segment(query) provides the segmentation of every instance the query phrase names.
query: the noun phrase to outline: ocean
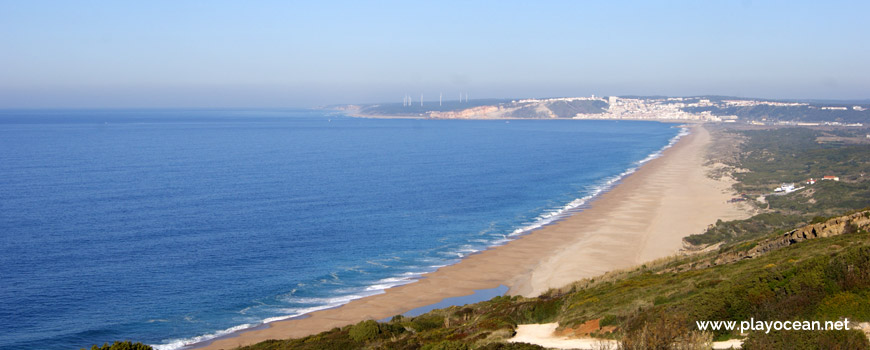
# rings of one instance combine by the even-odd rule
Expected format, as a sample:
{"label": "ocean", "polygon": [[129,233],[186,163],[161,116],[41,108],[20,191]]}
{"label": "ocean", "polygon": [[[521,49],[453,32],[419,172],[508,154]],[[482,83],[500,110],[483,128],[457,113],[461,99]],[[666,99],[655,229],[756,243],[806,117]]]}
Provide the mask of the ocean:
{"label": "ocean", "polygon": [[658,122],[547,120],[398,120],[349,118],[339,112],[318,110],[134,109],[126,110],[0,110],[0,330],[0,349],[76,349],[115,340],[134,340],[171,350],[247,327],[334,306],[402,284],[476,252],[496,246],[582,208],[595,196],[675,141],[682,129]]}

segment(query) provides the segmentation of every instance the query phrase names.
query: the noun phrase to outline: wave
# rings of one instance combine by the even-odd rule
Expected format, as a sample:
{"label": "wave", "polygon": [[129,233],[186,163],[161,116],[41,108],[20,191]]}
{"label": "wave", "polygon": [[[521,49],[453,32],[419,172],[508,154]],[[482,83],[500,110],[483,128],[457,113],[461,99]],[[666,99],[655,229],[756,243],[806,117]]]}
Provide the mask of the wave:
{"label": "wave", "polygon": [[416,280],[416,276],[410,275],[400,277],[396,277],[384,278],[365,288],[366,291],[376,291],[385,290],[394,287],[411,283]]}
{"label": "wave", "polygon": [[[314,312],[341,306],[353,300],[383,293],[386,289],[414,282],[418,277],[430,271],[422,271],[418,272],[406,272],[397,277],[392,277],[381,279],[366,287],[360,293],[347,294],[331,297],[294,297],[290,296],[282,299],[282,301],[297,304],[310,304],[315,306],[295,308],[284,308],[277,311],[284,315],[265,318],[258,322],[242,324],[209,334],[181,339],[172,339],[163,344],[151,345],[157,350],[178,350],[194,344],[202,343],[263,324],[295,318]],[[252,307],[243,308],[243,314]]]}
{"label": "wave", "polygon": [[[152,345],[156,350],[178,350],[190,345],[208,341],[239,331],[267,323],[295,318],[314,312],[340,306],[361,298],[384,293],[386,289],[412,283],[425,274],[460,261],[465,257],[485,249],[502,245],[524,235],[560,220],[581,209],[591,200],[613,188],[620,181],[637,170],[642,165],[661,156],[663,152],[674,145],[683,137],[690,133],[688,128],[683,127],[664,147],[633,163],[631,167],[617,175],[605,179],[590,189],[587,195],[575,199],[561,207],[544,210],[541,214],[529,222],[523,224],[508,234],[492,234],[494,238],[490,240],[478,239],[468,240],[486,247],[476,247],[470,244],[466,244],[454,250],[439,252],[442,256],[453,258],[448,260],[425,258],[420,260],[435,263],[426,267],[423,271],[403,272],[392,277],[383,278],[363,287],[339,290],[343,294],[330,297],[296,297],[291,295],[280,299],[286,303],[314,305],[308,307],[284,308],[277,311],[285,315],[266,318],[256,323],[246,323],[209,334],[183,339],[173,339],[164,344]],[[368,264],[388,268],[389,266],[369,259]],[[331,272],[329,281],[325,280],[321,282],[339,281],[337,274]]]}
{"label": "wave", "polygon": [[[646,157],[634,163],[632,167],[619,174],[606,179],[592,189],[586,196],[575,199],[567,204],[560,208],[547,210],[542,214],[529,223],[516,229],[507,236],[511,237],[520,236],[543,227],[561,219],[574,212],[580,209],[592,199],[613,188],[616,184],[627,176],[637,171],[639,167],[648,162],[661,156],[665,150],[671,147],[675,144],[683,137],[689,134],[689,129],[683,126],[678,134],[671,138],[667,144],[660,149],[650,154]],[[494,241],[499,243],[490,246],[501,245],[511,240],[509,239],[502,239]]]}
{"label": "wave", "polygon": [[209,334],[187,338],[169,340],[166,344],[150,345],[156,350],[173,350],[180,349],[186,346],[193,344],[207,341],[234,333],[235,332],[250,328],[254,326],[254,324],[242,324]]}

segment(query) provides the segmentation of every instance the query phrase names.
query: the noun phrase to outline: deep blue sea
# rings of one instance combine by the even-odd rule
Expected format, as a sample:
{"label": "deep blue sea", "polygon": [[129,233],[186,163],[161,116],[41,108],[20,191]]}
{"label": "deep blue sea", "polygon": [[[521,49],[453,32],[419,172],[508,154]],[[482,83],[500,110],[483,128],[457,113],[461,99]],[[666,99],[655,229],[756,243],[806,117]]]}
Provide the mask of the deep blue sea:
{"label": "deep blue sea", "polygon": [[479,121],[358,119],[318,110],[10,110],[0,111],[0,330],[0,349],[75,349],[109,341],[129,339],[169,349],[244,327],[332,306],[413,281],[416,276],[456,262],[464,256],[500,244],[575,209],[666,146],[681,132],[672,125],[650,122],[547,120]]}

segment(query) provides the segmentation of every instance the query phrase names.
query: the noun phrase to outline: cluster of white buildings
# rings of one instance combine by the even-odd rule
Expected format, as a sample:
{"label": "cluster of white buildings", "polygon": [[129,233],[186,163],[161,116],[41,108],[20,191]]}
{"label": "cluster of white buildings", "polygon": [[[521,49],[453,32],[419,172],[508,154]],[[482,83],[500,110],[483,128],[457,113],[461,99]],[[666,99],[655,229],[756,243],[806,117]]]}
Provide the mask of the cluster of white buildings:
{"label": "cluster of white buildings", "polygon": [[515,100],[511,102],[514,104],[539,103],[566,102],[581,101],[596,101],[609,102],[601,97],[596,97],[595,95],[591,95],[591,97],[568,97],[558,98],[536,99],[529,99]]}
{"label": "cluster of white buildings", "polygon": [[787,107],[806,106],[810,105],[808,103],[786,102],[765,101],[749,100],[723,100],[722,102],[725,106],[732,107],[730,106],[741,107],[747,107],[765,105],[770,106]]}
{"label": "cluster of white buildings", "polygon": [[[701,121],[724,122],[728,123],[737,121],[738,117],[734,115],[722,116],[713,115],[710,111],[693,112],[685,111],[686,108],[709,107],[721,108],[736,107],[770,106],[781,107],[804,107],[843,111],[851,109],[843,106],[833,106],[817,107],[801,102],[786,102],[751,100],[730,100],[712,101],[708,99],[677,97],[654,99],[643,99],[621,98],[611,96],[605,101],[609,103],[609,108],[604,114],[577,114],[574,119],[612,119]],[[751,124],[762,125],[775,124],[773,125],[828,126],[864,127],[862,123],[820,122],[805,122],[783,121],[768,122],[762,121],[750,121]],[[850,108],[857,111],[863,111],[868,109],[861,106],[853,106]]]}
{"label": "cluster of white buildings", "polygon": [[[796,187],[794,183],[784,183],[777,187],[774,191],[773,195],[782,195],[787,194],[806,188],[806,186]],[[819,181],[840,181],[840,177],[833,175],[826,175],[819,179],[814,178],[810,178],[804,181],[804,184],[809,185],[813,185]]]}
{"label": "cluster of white buildings", "polygon": [[[848,110],[851,108],[844,106],[823,106],[825,107],[820,107],[820,109],[825,110],[839,110],[843,111]],[[852,106],[851,109],[857,111],[864,111],[868,109],[861,106],[855,105],[857,106]]]}
{"label": "cluster of white buildings", "polygon": [[749,124],[756,125],[777,125],[800,126],[827,126],[850,127],[862,127],[865,125],[862,123],[853,123],[831,122],[807,122],[785,121],[765,122],[767,121],[750,121]]}
{"label": "cluster of white buildings", "polygon": [[779,187],[775,189],[774,188],[774,193],[777,194],[787,194],[804,188],[806,187],[798,187],[796,188],[794,183],[784,183]]}
{"label": "cluster of white buildings", "polygon": [[684,111],[683,108],[690,107],[704,107],[713,105],[709,100],[703,99],[696,102],[686,103],[684,98],[648,99],[619,98],[611,95],[607,100],[609,108],[604,114],[577,114],[573,119],[619,119],[642,120],[670,120],[732,122],[736,120],[737,116],[716,116],[708,111],[695,113]]}
{"label": "cluster of white buildings", "polygon": [[[549,107],[554,103],[560,102],[591,101],[599,101],[607,103],[610,107],[603,113],[578,113],[573,118],[578,119],[649,120],[716,122],[732,123],[737,121],[738,115],[713,115],[712,110],[733,107],[771,106],[780,107],[799,107],[820,108],[826,110],[848,110],[850,107],[838,106],[818,107],[799,102],[784,102],[736,99],[718,101],[695,97],[639,98],[620,98],[616,96],[605,97],[592,95],[588,97],[568,97],[539,99],[535,98],[517,100],[492,106],[480,106],[458,111],[430,112],[431,118],[460,118],[464,119],[485,118],[512,118],[514,113],[525,108],[536,107],[537,117],[557,118],[557,116]],[[762,125],[839,126],[854,126],[863,127],[862,123],[819,122],[767,121],[763,119],[759,121],[749,121],[750,124]],[[854,106],[850,108],[857,111],[863,111],[867,109],[861,106]]]}

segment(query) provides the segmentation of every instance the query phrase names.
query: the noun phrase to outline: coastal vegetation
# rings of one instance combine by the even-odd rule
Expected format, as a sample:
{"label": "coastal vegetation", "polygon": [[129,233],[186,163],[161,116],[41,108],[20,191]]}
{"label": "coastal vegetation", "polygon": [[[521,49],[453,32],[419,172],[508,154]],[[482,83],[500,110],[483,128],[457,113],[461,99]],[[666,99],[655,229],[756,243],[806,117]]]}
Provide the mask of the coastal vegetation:
{"label": "coastal vegetation", "polygon": [[[416,317],[395,316],[388,322],[366,321],[299,339],[272,340],[241,348],[245,350],[317,349],[543,349],[535,345],[506,343],[519,324],[559,322],[561,334],[599,337],[619,340],[622,349],[702,348],[712,340],[723,340],[741,336],[738,331],[723,329],[703,332],[697,329],[696,320],[791,320],[836,321],[848,318],[853,326],[870,320],[870,237],[866,218],[870,218],[870,210],[856,213],[862,224],[832,237],[814,239],[773,250],[756,257],[708,267],[704,262],[724,257],[730,250],[663,259],[633,269],[614,272],[592,279],[587,279],[533,298],[503,296],[475,304],[436,310]],[[745,337],[744,349],[788,349],[794,344],[802,344],[804,349],[870,349],[870,344],[860,330],[846,331],[793,331],[749,332]],[[758,244],[778,235],[772,234],[752,241]],[[596,325],[589,330],[590,320]]]}
{"label": "coastal vegetation", "polygon": [[[545,104],[546,108],[554,115],[558,118],[571,118],[579,114],[596,114],[605,112],[609,106],[606,102],[595,100],[576,100],[574,101],[556,101]],[[525,118],[536,115],[522,109],[511,113],[511,117],[521,118]],[[535,109],[537,106],[534,106],[528,109]]]}
{"label": "coastal vegetation", "polygon": [[[870,206],[870,145],[858,144],[819,142],[821,138],[839,135],[846,137],[852,136],[853,132],[829,130],[825,131],[805,128],[783,128],[763,130],[717,130],[718,133],[728,133],[740,140],[737,152],[721,160],[734,170],[733,175],[737,181],[733,188],[749,203],[760,209],[761,213],[746,220],[720,221],[703,233],[689,236],[685,240],[689,243],[702,246],[720,243],[731,244],[755,238],[767,233],[792,228],[799,225],[821,220],[837,214]],[[783,183],[792,183],[806,188],[789,194],[773,195],[773,190]],[[838,180],[820,180],[825,176],[836,176]],[[806,184],[809,179],[817,180],[814,184]]]}
{"label": "coastal vegetation", "polygon": [[[130,341],[116,341],[111,344],[106,343],[101,346],[93,345],[89,350],[153,350],[153,347],[139,342],[134,343]],[[81,350],[86,350],[85,348]]]}

